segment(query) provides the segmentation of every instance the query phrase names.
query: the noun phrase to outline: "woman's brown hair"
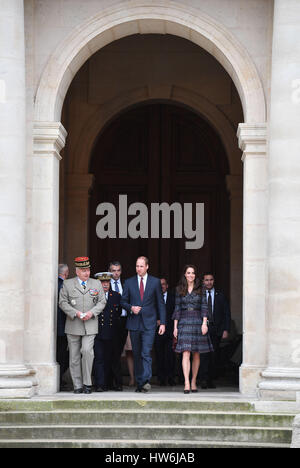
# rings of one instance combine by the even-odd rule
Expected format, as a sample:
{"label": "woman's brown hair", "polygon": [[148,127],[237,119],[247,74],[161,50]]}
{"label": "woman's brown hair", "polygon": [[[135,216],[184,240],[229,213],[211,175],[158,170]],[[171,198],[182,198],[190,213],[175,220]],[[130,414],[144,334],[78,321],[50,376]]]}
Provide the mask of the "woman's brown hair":
{"label": "woman's brown hair", "polygon": [[197,267],[195,265],[190,264],[186,265],[185,265],[180,279],[176,289],[177,293],[181,296],[186,296],[188,292],[188,285],[187,281],[185,277],[185,274],[188,268],[193,268],[195,275],[194,287],[193,292],[197,294],[201,294],[202,289],[201,286],[201,281],[198,277]]}

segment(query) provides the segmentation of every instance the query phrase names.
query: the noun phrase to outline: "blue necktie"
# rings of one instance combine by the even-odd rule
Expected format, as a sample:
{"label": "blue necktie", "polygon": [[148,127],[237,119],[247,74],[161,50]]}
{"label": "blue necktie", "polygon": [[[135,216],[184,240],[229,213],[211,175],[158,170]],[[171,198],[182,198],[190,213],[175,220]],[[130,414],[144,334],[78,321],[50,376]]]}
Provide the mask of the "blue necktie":
{"label": "blue necktie", "polygon": [[83,280],[81,284],[84,290],[85,288],[86,290],[86,286],[84,281]]}
{"label": "blue necktie", "polygon": [[118,293],[120,292],[119,288],[118,283],[117,281],[114,281],[115,285],[115,292],[119,292]]}

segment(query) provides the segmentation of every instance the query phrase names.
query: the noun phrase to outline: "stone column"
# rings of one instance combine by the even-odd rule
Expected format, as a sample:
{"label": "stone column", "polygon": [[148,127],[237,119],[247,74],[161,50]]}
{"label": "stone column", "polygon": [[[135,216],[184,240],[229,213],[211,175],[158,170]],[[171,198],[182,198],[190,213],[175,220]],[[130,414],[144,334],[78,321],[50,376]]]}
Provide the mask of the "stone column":
{"label": "stone column", "polygon": [[266,303],[267,283],[266,260],[267,214],[267,166],[266,143],[266,124],[240,124],[238,130],[239,145],[243,153],[242,159],[244,164],[244,181],[243,188],[244,192],[243,251],[243,363],[240,369],[240,391],[244,394],[256,394],[258,382],[261,378],[261,372],[266,368]]}
{"label": "stone column", "polygon": [[300,391],[300,189],[300,40],[300,0],[275,0],[274,9],[271,93],[269,136],[269,219],[268,242],[268,282],[269,286],[268,305],[268,367],[263,374],[264,380],[260,385],[261,398],[280,399],[296,399],[296,391]]}
{"label": "stone column", "polygon": [[32,258],[31,290],[25,344],[26,358],[37,371],[38,389],[39,394],[51,394],[56,393],[58,386],[58,366],[56,362],[56,333],[58,253],[59,187],[59,164],[61,157],[59,153],[65,144],[66,132],[60,122],[35,122],[33,130],[34,148],[31,164],[32,168],[31,246]]}
{"label": "stone column", "polygon": [[89,191],[92,185],[94,176],[91,174],[69,173],[66,177],[66,213],[67,211],[65,231],[66,229],[66,256],[70,269],[70,273],[75,275],[74,262],[74,258],[77,256],[88,255],[88,220],[89,198]]}
{"label": "stone column", "polygon": [[230,296],[231,316],[235,323],[238,333],[242,333],[242,296],[243,274],[242,268],[243,244],[243,182],[242,175],[228,175],[226,178],[226,183],[230,198],[230,269],[231,273],[230,280]]}
{"label": "stone column", "polygon": [[23,0],[1,0],[0,5],[0,156],[1,165],[0,178],[0,235],[2,247],[1,252],[0,311],[0,397],[31,397],[33,393],[33,385],[30,376],[32,372],[24,364],[24,306],[25,302],[24,287],[25,274],[26,184],[25,114],[25,63],[24,40],[24,11]]}

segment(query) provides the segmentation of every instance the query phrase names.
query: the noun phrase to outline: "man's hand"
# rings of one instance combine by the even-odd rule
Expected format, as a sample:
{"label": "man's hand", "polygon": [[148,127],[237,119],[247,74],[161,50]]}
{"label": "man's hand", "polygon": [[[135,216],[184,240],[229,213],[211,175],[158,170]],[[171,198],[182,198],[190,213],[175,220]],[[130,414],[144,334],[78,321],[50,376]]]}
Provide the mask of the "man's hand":
{"label": "man's hand", "polygon": [[141,308],[140,306],[132,306],[131,309],[132,312],[137,315],[140,312]]}
{"label": "man's hand", "polygon": [[224,331],[222,337],[222,339],[226,339],[230,336],[229,335],[228,331]]}
{"label": "man's hand", "polygon": [[82,320],[84,321],[88,321],[89,320],[93,317],[93,313],[90,311],[88,311],[85,315]]}
{"label": "man's hand", "polygon": [[160,325],[158,332],[159,335],[163,335],[165,332],[165,325]]}

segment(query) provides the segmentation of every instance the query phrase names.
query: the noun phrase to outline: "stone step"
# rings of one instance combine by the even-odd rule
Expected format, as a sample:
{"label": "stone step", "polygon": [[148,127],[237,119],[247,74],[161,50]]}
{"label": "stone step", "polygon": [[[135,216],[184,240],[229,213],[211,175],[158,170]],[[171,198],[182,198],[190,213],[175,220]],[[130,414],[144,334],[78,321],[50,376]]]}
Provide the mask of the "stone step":
{"label": "stone step", "polygon": [[185,411],[215,411],[250,412],[255,411],[255,407],[252,402],[238,401],[219,401],[200,399],[191,400],[190,395],[186,396],[182,395],[182,398],[177,400],[152,400],[150,395],[145,395],[145,399],[94,399],[87,397],[75,399],[34,400],[0,400],[0,412],[13,411],[37,411],[70,410],[70,411],[83,410],[93,411],[114,410],[134,410],[136,409],[149,411],[150,410]]}
{"label": "stone step", "polygon": [[132,440],[128,439],[118,440],[114,439],[96,440],[85,439],[77,440],[71,439],[67,440],[55,439],[50,440],[48,439],[25,439],[21,440],[15,439],[0,440],[0,448],[110,448],[114,449],[123,448],[128,448],[132,449],[137,448],[141,449],[146,448],[154,449],[157,448],[191,449],[208,448],[289,448],[291,444],[287,443],[248,442],[224,441],[214,441],[162,440],[158,441],[148,440]]}
{"label": "stone step", "polygon": [[292,428],[280,427],[267,427],[219,426],[205,426],[183,425],[160,426],[150,425],[146,426],[140,425],[95,425],[91,424],[85,425],[44,425],[36,426],[4,425],[0,426],[0,440],[14,439],[14,440],[43,439],[54,439],[62,440],[69,439],[76,440],[85,439],[89,440],[98,439],[109,439],[120,440],[124,439],[137,440],[147,440],[158,441],[162,440],[213,441],[252,443],[273,443],[290,444],[292,435]]}
{"label": "stone step", "polygon": [[0,425],[74,425],[81,424],[86,425],[90,424],[95,425],[124,425],[125,420],[127,425],[158,425],[163,426],[180,425],[219,426],[228,426],[280,427],[291,428],[295,415],[283,414],[256,413],[238,412],[179,411],[145,410],[118,410],[118,412],[110,410],[100,411],[67,411],[47,411],[31,412],[27,411],[19,412],[14,411],[0,413]]}

